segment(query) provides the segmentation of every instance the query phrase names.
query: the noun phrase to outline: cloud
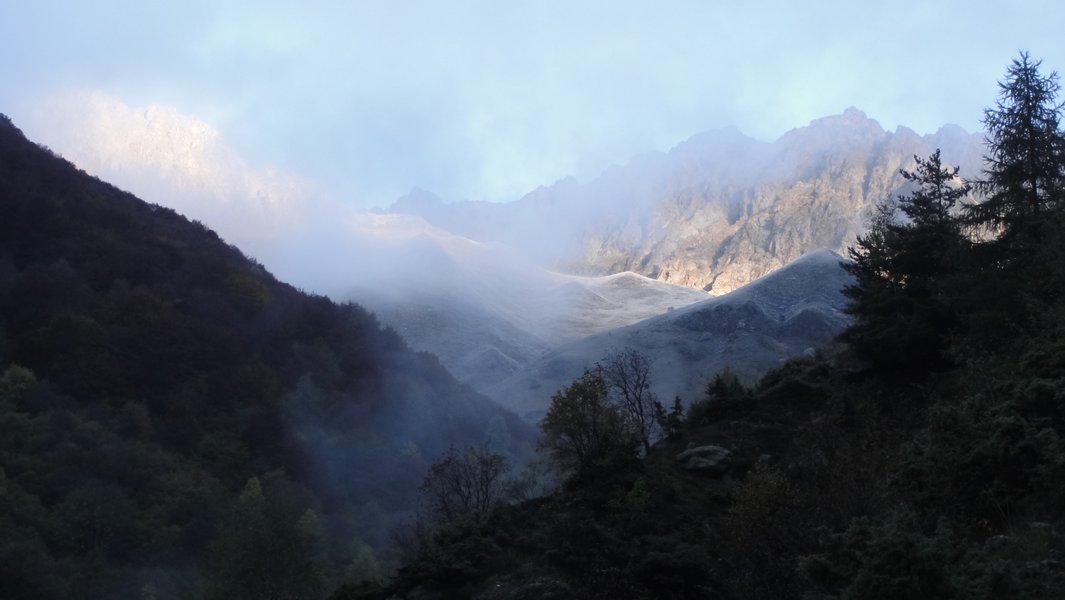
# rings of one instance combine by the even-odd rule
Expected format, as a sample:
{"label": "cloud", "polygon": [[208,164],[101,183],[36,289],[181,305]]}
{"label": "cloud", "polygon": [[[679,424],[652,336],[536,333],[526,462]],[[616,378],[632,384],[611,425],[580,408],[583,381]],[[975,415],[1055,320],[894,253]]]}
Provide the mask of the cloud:
{"label": "cloud", "polygon": [[462,287],[483,272],[513,286],[525,275],[508,273],[534,268],[501,248],[488,249],[482,244],[439,230],[418,217],[360,212],[332,200],[316,183],[292,172],[250,164],[236,152],[210,123],[167,106],[134,107],[103,92],[82,90],[51,95],[38,104],[30,121],[23,128],[31,138],[52,148],[80,168],[147,201],[171,208],[188,217],[202,222],[267,267],[281,279],[307,290],[346,301],[356,290],[387,289],[398,294]]}
{"label": "cloud", "polygon": [[71,91],[47,97],[37,105],[25,129],[32,139],[51,147],[80,168],[147,201],[169,207],[191,219],[199,220],[263,264],[281,279],[309,291],[332,294],[342,300],[361,271],[351,258],[365,256],[366,244],[348,224],[356,217],[351,208],[332,201],[314,182],[291,172],[267,166],[251,165],[236,153],[214,127],[197,117],[183,114],[172,106],[131,107],[118,98],[96,91]]}
{"label": "cloud", "polygon": [[239,243],[253,253],[261,249],[262,243],[308,226],[318,214],[330,208],[314,184],[291,173],[269,167],[252,167],[233,151],[211,125],[195,117],[179,113],[174,107],[153,105],[138,109],[100,91],[72,91],[49,96],[38,104],[26,128],[32,137],[55,149],[80,168],[150,201],[174,209],[189,217],[209,224],[232,242]]}

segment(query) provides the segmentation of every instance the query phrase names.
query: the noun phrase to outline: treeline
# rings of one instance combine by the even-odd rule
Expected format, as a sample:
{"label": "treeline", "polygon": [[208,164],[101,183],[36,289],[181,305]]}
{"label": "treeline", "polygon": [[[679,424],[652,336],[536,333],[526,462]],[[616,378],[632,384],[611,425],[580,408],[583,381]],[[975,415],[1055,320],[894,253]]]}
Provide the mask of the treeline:
{"label": "treeline", "polygon": [[0,596],[7,598],[318,598],[348,580],[378,580],[389,572],[392,528],[413,510],[423,473],[450,445],[479,443],[491,434],[497,452],[520,453],[533,437],[523,422],[454,381],[431,355],[417,354],[361,307],[302,293],[281,282],[201,225],[100,182],[25,139],[6,117],[0,117],[0,430]]}
{"label": "treeline", "polygon": [[837,345],[777,369],[750,387],[728,372],[718,374],[683,415],[652,408],[653,428],[642,430],[601,369],[593,370],[553,397],[542,442],[563,482],[554,494],[517,505],[502,505],[474,520],[447,522],[387,587],[342,588],[335,597],[421,597],[430,591],[444,597],[660,598],[803,598],[808,599],[1059,598],[1065,582],[1065,235],[1065,148],[1057,74],[1040,72],[1040,63],[1023,53],[1009,66],[996,104],[986,111],[987,159],[984,173],[965,174],[941,162],[938,151],[902,173],[912,186],[904,197],[885,199],[845,265],[855,281],[846,291],[853,321]]}

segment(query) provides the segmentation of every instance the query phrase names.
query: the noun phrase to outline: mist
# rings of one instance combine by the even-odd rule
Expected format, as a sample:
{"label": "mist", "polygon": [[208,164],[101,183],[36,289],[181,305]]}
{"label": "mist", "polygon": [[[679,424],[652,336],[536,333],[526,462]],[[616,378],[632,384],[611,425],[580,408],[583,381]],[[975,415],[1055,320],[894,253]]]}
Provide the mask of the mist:
{"label": "mist", "polygon": [[[530,370],[542,372],[552,356],[570,356],[565,377],[574,377],[610,350],[611,332],[738,289],[821,247],[841,255],[863,229],[875,203],[895,196],[906,184],[897,172],[912,165],[913,157],[941,147],[947,160],[963,165],[963,173],[979,173],[981,137],[952,125],[922,136],[902,126],[892,132],[854,108],[795,129],[771,143],[754,140],[733,127],[696,134],[667,152],[642,153],[583,183],[571,177],[538,187],[512,203],[448,202],[428,190],[414,189],[384,209],[362,210],[333,198],[310,178],[244,160],[212,125],[169,107],[132,108],[116,98],[96,92],[58,96],[40,109],[42,140],[87,171],[206,224],[281,279],[307,291],[366,306],[415,349],[434,353],[453,375],[482,393],[533,415],[565,381],[554,376],[529,399]],[[671,354],[660,364],[661,393],[692,395],[699,381],[677,378],[684,368]],[[573,350],[584,338],[607,335],[590,350]],[[775,358],[803,351],[805,342],[795,342]]]}
{"label": "mist", "polygon": [[[42,140],[81,168],[154,203],[166,206],[207,225],[281,279],[306,291],[326,295],[339,302],[354,301],[369,308],[417,349],[435,353],[453,374],[483,393],[559,344],[630,323],[705,298],[700,291],[660,284],[634,275],[625,280],[567,276],[554,270],[580,250],[581,220],[538,209],[535,203],[525,203],[540,219],[502,217],[495,224],[506,236],[494,240],[482,230],[466,231],[484,241],[453,233],[416,214],[356,210],[330,198],[311,181],[277,169],[249,165],[210,124],[167,107],[134,108],[99,92],[64,95],[40,107]],[[577,208],[588,215],[605,207],[595,203]],[[618,203],[618,216],[630,209],[625,203]]]}

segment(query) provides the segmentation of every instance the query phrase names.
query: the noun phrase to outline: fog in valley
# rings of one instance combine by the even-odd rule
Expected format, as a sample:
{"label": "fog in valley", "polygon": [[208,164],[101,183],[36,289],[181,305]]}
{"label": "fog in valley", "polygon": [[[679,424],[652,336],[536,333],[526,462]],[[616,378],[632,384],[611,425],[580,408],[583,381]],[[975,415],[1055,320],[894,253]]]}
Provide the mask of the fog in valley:
{"label": "fog in valley", "polygon": [[[448,202],[418,188],[384,208],[352,209],[294,173],[251,167],[209,124],[171,109],[130,107],[117,99],[97,93],[52,99],[76,110],[50,111],[66,116],[43,124],[44,142],[61,148],[75,164],[141,196],[203,222],[279,277],[307,291],[365,305],[416,349],[434,353],[459,380],[536,421],[555,392],[607,354],[629,347],[645,353],[651,361],[657,394],[692,401],[716,370],[732,365],[747,379],[830,339],[845,323],[838,291],[845,281],[835,263],[864,227],[876,202],[907,190],[897,170],[912,166],[912,157],[941,147],[946,157],[974,173],[980,163],[980,137],[949,125],[923,137],[903,127],[890,133],[855,108],[795,129],[773,143],[755,141],[733,128],[698,134],[667,152],[644,153],[583,183],[570,178],[539,187],[512,203]],[[641,322],[651,318],[670,319],[684,308],[743,287],[809,253],[824,250],[826,271],[811,274],[810,289],[777,293],[773,315],[743,294],[728,296],[715,306],[757,311],[760,315],[718,331],[704,328],[684,351],[665,349]],[[779,330],[793,312],[826,286],[834,296],[818,303],[826,327],[784,340]]]}
{"label": "fog in valley", "polygon": [[913,3],[629,1],[445,2],[39,2],[5,4],[0,26],[0,156],[0,596],[6,599],[595,600],[627,599],[1058,598],[1065,581],[1065,107],[1061,101],[1065,4],[1046,0]]}

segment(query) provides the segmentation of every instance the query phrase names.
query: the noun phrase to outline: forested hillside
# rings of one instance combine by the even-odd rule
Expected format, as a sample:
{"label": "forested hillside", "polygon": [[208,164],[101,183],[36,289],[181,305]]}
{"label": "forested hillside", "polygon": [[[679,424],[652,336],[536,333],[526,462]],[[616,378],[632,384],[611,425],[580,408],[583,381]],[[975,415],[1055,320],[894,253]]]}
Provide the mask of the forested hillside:
{"label": "forested hillside", "polygon": [[526,424],[455,381],[430,354],[416,354],[361,307],[303,293],[279,281],[201,224],[129,195],[87,175],[30,141],[5,117],[0,117],[0,596],[6,598],[318,598],[346,580],[377,579],[385,572],[391,529],[410,512],[427,466],[450,447],[491,441],[493,450],[517,459],[533,438]]}
{"label": "forested hillside", "polygon": [[534,502],[500,507],[489,516],[439,524],[391,585],[376,593],[348,586],[335,598],[544,598],[927,599],[1060,598],[1065,585],[1065,152],[1057,74],[1047,74],[1025,53],[1008,68],[997,103],[986,111],[986,167],[981,173],[961,173],[933,152],[902,173],[911,190],[897,200],[885,197],[868,233],[860,236],[845,267],[856,279],[846,290],[853,322],[837,345],[777,369],[749,388],[728,370],[719,374],[687,412],[651,402],[640,359],[622,361],[622,372],[636,377],[619,377],[614,360],[596,367],[553,396],[543,427],[545,450],[565,482],[557,492]]}

